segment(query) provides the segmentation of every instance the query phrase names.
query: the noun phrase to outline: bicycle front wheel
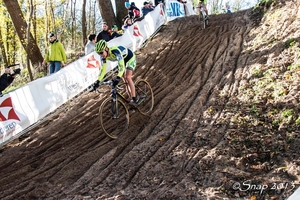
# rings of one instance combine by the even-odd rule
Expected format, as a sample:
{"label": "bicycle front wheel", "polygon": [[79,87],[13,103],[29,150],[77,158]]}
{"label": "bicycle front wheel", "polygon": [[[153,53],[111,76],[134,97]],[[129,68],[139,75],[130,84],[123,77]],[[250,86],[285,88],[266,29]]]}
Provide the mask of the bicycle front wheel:
{"label": "bicycle front wheel", "polygon": [[153,110],[154,104],[154,95],[151,87],[149,83],[145,80],[141,80],[143,79],[139,80],[135,83],[136,93],[140,98],[139,102],[137,107],[140,113],[144,114],[142,115],[147,115]]}
{"label": "bicycle front wheel", "polygon": [[110,138],[115,139],[119,137],[122,134],[127,131],[129,124],[129,114],[128,110],[126,106],[122,101],[118,100],[114,102],[112,97],[109,98],[105,100],[104,100],[99,109],[99,111],[100,123],[103,130]]}

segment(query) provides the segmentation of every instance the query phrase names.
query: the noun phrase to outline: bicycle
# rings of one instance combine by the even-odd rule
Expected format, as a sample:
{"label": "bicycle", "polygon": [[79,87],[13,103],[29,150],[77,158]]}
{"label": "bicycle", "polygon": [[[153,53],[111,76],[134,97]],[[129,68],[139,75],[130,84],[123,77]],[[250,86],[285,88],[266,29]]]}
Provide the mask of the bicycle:
{"label": "bicycle", "polygon": [[195,7],[199,9],[199,16],[200,24],[203,30],[204,29],[208,26],[208,17],[205,10],[204,11],[204,6],[203,8],[202,4],[201,2],[199,7]]}
{"label": "bicycle", "polygon": [[100,85],[108,85],[111,90],[111,96],[105,99],[100,106],[99,111],[100,123],[102,128],[106,135],[113,139],[117,138],[122,134],[128,130],[130,118],[129,111],[125,103],[127,103],[131,108],[136,109],[143,115],[148,115],[152,110],[154,106],[154,95],[152,89],[150,85],[146,80],[141,79],[135,82],[136,93],[140,98],[136,105],[130,104],[130,100],[126,99],[125,95],[120,92],[124,90],[123,86],[127,83],[122,83],[115,87],[113,87],[113,81],[111,80],[100,83]]}

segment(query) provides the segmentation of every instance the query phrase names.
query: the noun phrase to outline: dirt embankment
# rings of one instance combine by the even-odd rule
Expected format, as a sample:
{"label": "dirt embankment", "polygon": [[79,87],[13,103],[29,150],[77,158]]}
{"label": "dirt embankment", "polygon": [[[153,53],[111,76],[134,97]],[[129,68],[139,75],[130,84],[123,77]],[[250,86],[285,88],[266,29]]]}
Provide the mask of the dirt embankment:
{"label": "dirt embankment", "polygon": [[168,22],[146,47],[137,52],[138,67],[134,74],[134,79],[145,78],[152,84],[155,97],[155,109],[149,118],[134,112],[131,116],[129,131],[117,140],[110,140],[99,127],[98,109],[104,96],[95,93],[85,94],[77,98],[68,110],[29,133],[29,137],[21,141],[14,141],[0,151],[0,200],[19,199],[171,199],[284,199],[294,191],[293,184],[299,184],[299,121],[299,29],[299,2],[288,1],[276,2],[263,15],[259,11],[253,16],[251,10],[213,16],[209,20],[210,26],[205,30],[201,30],[196,15]]}

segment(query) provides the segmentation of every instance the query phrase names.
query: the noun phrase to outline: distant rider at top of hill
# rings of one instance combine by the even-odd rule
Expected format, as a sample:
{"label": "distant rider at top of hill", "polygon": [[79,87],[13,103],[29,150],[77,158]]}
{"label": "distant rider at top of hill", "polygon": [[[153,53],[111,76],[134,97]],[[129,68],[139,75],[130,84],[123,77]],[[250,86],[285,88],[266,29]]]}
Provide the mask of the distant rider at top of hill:
{"label": "distant rider at top of hill", "polygon": [[199,0],[199,2],[197,6],[197,8],[200,8],[202,5],[206,13],[207,18],[208,16],[207,4],[207,0]]}

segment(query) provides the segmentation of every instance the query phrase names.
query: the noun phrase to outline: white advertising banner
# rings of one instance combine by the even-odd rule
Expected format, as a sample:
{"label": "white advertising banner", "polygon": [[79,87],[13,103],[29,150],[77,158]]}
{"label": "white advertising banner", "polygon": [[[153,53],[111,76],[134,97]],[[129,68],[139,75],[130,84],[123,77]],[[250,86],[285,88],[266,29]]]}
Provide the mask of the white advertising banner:
{"label": "white advertising banner", "polygon": [[191,2],[181,3],[176,0],[167,0],[166,3],[166,7],[167,21],[171,21],[179,17],[182,17],[191,15],[195,15],[195,14],[192,3]]}

